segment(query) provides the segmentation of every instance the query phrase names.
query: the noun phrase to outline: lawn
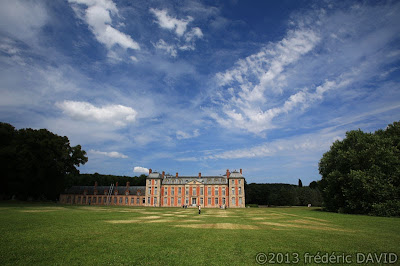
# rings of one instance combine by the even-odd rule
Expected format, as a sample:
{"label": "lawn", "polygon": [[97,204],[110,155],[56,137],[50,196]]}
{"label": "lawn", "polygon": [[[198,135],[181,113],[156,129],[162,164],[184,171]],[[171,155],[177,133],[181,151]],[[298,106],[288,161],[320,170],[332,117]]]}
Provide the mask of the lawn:
{"label": "lawn", "polygon": [[[0,264],[47,264],[93,264],[198,265],[256,265],[256,255],[261,252],[267,255],[267,259],[277,262],[321,262],[313,255],[319,255],[326,259],[328,255],[336,256],[336,262],[342,262],[347,255],[348,262],[356,263],[358,259],[367,259],[370,253],[375,256],[373,260],[400,257],[400,219],[329,213],[323,212],[316,208],[255,208],[222,210],[216,209],[203,209],[200,216],[195,209],[167,208],[147,208],[88,206],[73,206],[42,204],[18,204],[0,203]],[[265,257],[262,253],[258,258],[265,261]]]}

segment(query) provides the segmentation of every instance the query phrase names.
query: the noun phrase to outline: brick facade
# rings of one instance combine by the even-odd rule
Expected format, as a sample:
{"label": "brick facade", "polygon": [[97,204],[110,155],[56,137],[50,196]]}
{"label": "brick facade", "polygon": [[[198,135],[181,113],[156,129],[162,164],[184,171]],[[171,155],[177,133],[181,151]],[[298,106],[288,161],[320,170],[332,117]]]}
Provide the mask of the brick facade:
{"label": "brick facade", "polygon": [[118,187],[118,183],[112,188],[103,186],[98,187],[96,182],[95,186],[89,186],[73,187],[69,189],[63,194],[60,195],[60,202],[64,204],[105,205],[142,206],[165,207],[200,206],[206,208],[218,208],[222,207],[241,208],[245,208],[245,196],[244,185],[245,179],[242,175],[242,170],[231,172],[227,170],[226,174],[222,176],[201,176],[200,172],[198,176],[179,176],[177,172],[175,176],[165,175],[165,172],[160,173],[154,172],[150,169],[149,174],[146,180],[146,186],[129,186],[129,181],[125,187]]}

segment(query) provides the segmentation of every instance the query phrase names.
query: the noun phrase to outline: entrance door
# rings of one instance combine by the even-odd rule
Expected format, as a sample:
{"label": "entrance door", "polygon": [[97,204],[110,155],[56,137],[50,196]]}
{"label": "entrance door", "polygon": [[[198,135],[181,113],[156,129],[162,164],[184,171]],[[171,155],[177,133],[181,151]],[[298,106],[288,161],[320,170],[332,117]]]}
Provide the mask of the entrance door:
{"label": "entrance door", "polygon": [[197,204],[197,198],[192,198],[192,206],[196,206]]}

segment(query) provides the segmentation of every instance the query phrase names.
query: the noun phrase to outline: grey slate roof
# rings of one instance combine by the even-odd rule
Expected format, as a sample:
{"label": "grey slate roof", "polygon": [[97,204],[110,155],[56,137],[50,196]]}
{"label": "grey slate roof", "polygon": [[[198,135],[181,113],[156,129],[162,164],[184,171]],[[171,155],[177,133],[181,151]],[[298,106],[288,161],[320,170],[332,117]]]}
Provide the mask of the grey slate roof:
{"label": "grey slate roof", "polygon": [[[87,191],[87,195],[94,195],[95,186],[74,186],[70,188],[65,190],[64,194],[83,194],[85,190]],[[129,189],[129,195],[137,195],[137,194],[140,189],[140,195],[143,196],[145,195],[145,191],[146,187],[144,186],[130,186]],[[119,187],[114,187],[113,190],[112,195],[114,195],[115,191],[118,190],[118,195],[125,195],[126,187],[124,186],[117,186]],[[110,186],[97,186],[98,195],[104,195],[104,190],[106,190],[108,194]]]}
{"label": "grey slate roof", "polygon": [[162,181],[163,186],[164,185],[181,184],[183,185],[190,182],[195,181],[205,184],[227,184],[228,182],[226,176],[203,176],[200,178],[197,176],[177,176],[179,177],[171,176],[165,176],[165,177]]}

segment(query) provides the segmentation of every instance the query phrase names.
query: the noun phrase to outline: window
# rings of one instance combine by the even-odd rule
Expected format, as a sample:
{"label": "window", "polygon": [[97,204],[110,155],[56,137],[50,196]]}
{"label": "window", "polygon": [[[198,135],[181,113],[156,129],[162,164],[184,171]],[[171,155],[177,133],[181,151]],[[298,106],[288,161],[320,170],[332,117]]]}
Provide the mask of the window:
{"label": "window", "polygon": [[236,194],[234,193],[235,189],[233,187],[232,190],[232,195]]}
{"label": "window", "polygon": [[114,197],[114,204],[118,203],[117,202],[117,199],[118,198]]}
{"label": "window", "polygon": [[122,204],[122,197],[119,198],[119,203]]}
{"label": "window", "polygon": [[155,193],[157,196],[157,187],[155,187]]}
{"label": "window", "polygon": [[185,199],[185,204],[188,205],[188,198]]}
{"label": "window", "polygon": [[226,199],[224,198],[222,198],[222,204],[225,205],[226,203]]}
{"label": "window", "polygon": [[231,184],[233,185],[234,184],[234,180],[231,180]]}
{"label": "window", "polygon": [[180,186],[178,189],[178,195],[181,195],[181,191],[182,189]]}
{"label": "window", "polygon": [[145,198],[143,196],[142,200],[142,204],[145,204]]}
{"label": "window", "polygon": [[240,196],[239,201],[239,205],[243,204],[242,203],[242,198]]}
{"label": "window", "polygon": [[134,204],[134,198],[132,196],[131,200],[131,204]]}
{"label": "window", "polygon": [[239,184],[241,184],[241,180],[239,178],[238,183]]}
{"label": "window", "polygon": [[166,186],[164,189],[164,195],[167,196],[168,190]]}
{"label": "window", "polygon": [[192,195],[194,195],[195,197],[197,190],[197,189],[198,188],[194,187],[192,189]]}
{"label": "window", "polygon": [[222,195],[225,196],[226,191],[224,190],[226,190],[224,186],[222,189]]}
{"label": "window", "polygon": [[175,205],[174,204],[174,197],[171,197],[171,206]]}
{"label": "window", "polygon": [[200,195],[203,195],[203,187],[201,187],[200,190]]}
{"label": "window", "polygon": [[93,197],[93,203],[96,203],[97,201],[97,197]]}
{"label": "window", "polygon": [[141,194],[141,190],[138,190],[137,193],[138,196],[142,195]]}
{"label": "window", "polygon": [[217,187],[215,187],[215,196],[218,196],[218,192],[219,188]]}
{"label": "window", "polygon": [[86,202],[86,197],[83,197],[83,204],[87,203]]}
{"label": "window", "polygon": [[238,194],[241,195],[242,194],[241,191],[241,187],[239,187],[238,190]]}
{"label": "window", "polygon": [[154,184],[157,185],[157,180],[156,181],[155,179]]}
{"label": "window", "polygon": [[181,204],[181,197],[179,197],[178,200],[178,206],[182,205]]}
{"label": "window", "polygon": [[151,185],[151,180],[148,180],[148,184]]}
{"label": "window", "polygon": [[139,205],[140,204],[140,200],[139,196],[136,200],[136,204]]}
{"label": "window", "polygon": [[187,196],[189,193],[189,189],[190,188],[186,187],[186,191],[185,192]]}
{"label": "window", "polygon": [[126,197],[125,200],[125,205],[129,204],[128,203],[128,197]]}
{"label": "window", "polygon": [[215,205],[218,205],[218,198],[215,198]]}
{"label": "window", "polygon": [[98,203],[101,204],[102,200],[101,196],[100,198],[99,196]]}
{"label": "window", "polygon": [[151,187],[149,187],[148,192],[149,196],[151,193]]}
{"label": "window", "polygon": [[211,205],[211,198],[208,198],[208,205]]}
{"label": "window", "polygon": [[167,197],[164,197],[164,203],[162,204],[167,205]]}
{"label": "window", "polygon": [[158,204],[157,203],[157,199],[158,198],[154,197],[154,205]]}
{"label": "window", "polygon": [[235,199],[236,198],[232,197],[232,203],[230,204],[235,205]]}
{"label": "window", "polygon": [[200,198],[200,204],[203,205],[203,198]]}
{"label": "window", "polygon": [[171,195],[174,195],[175,193],[175,188],[173,186],[171,189]]}
{"label": "window", "polygon": [[125,195],[129,195],[129,191],[127,191],[126,190]]}
{"label": "window", "polygon": [[150,197],[148,197],[148,202],[146,203],[150,204]]}
{"label": "window", "polygon": [[211,187],[208,187],[208,195],[211,195]]}

